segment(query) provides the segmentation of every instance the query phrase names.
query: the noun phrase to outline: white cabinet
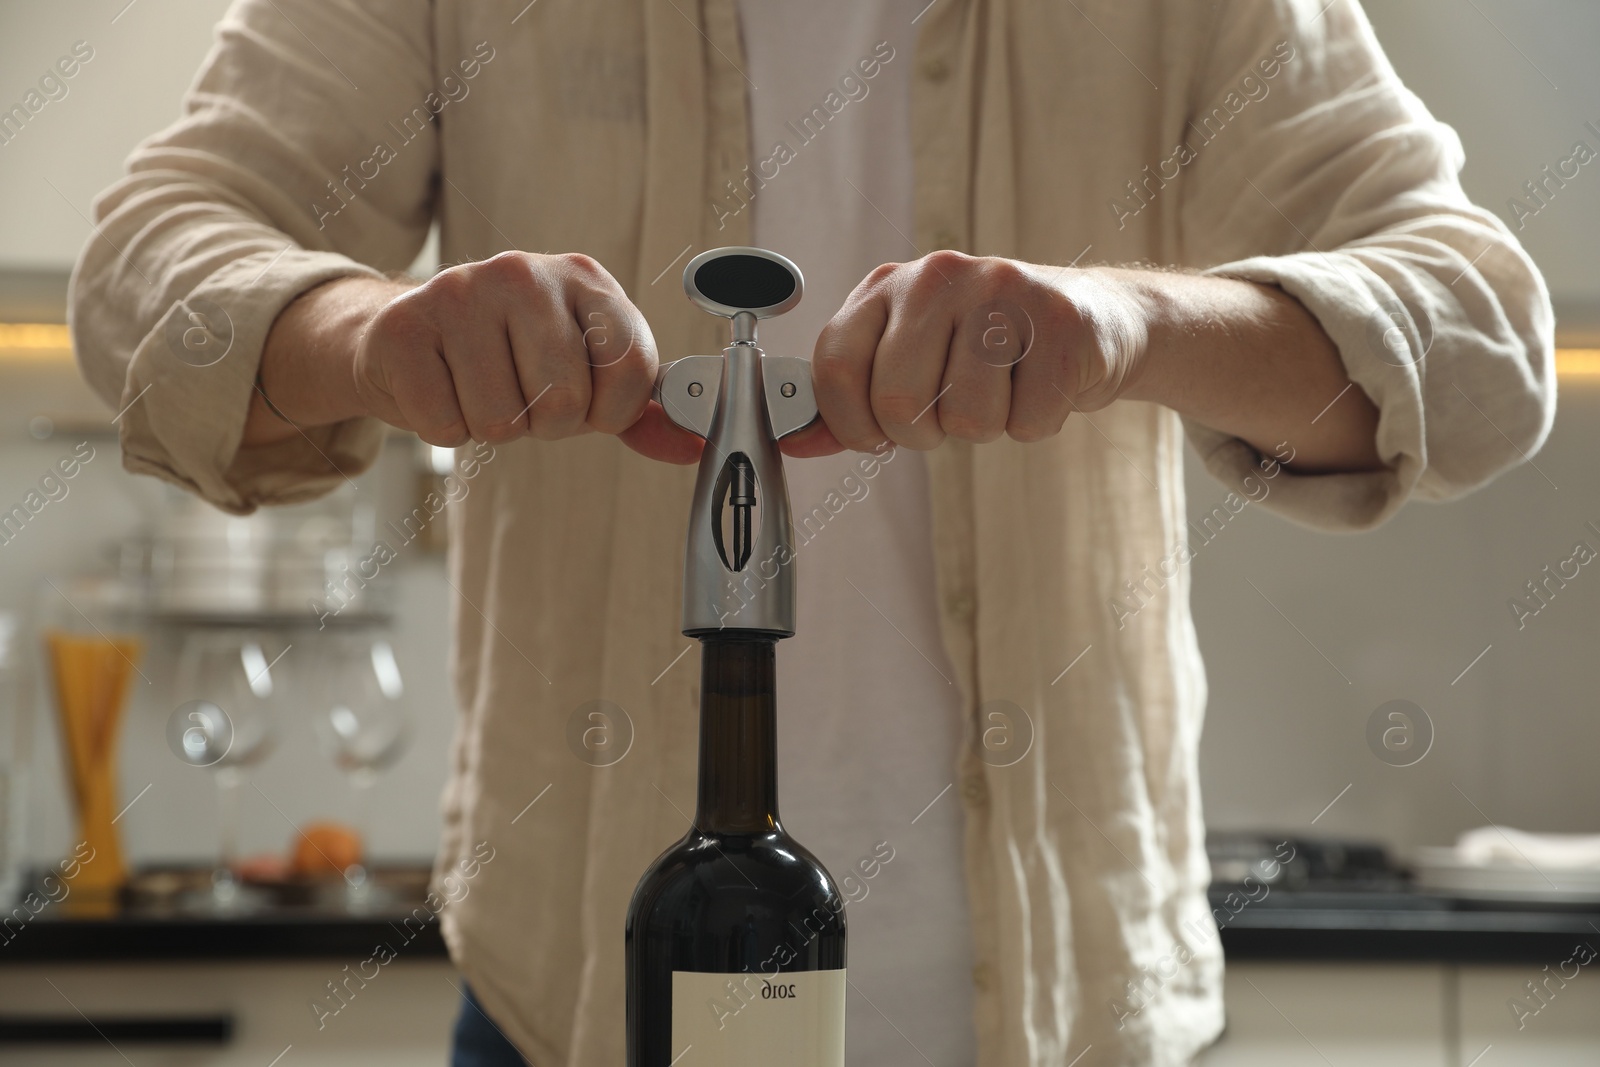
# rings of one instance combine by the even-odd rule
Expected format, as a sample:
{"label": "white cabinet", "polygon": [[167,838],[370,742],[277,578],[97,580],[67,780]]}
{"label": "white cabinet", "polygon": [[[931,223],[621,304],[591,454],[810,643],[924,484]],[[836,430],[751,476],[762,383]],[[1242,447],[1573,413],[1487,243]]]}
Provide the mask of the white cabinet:
{"label": "white cabinet", "polygon": [[0,1046],[0,1065],[12,1067],[176,1067],[428,1067],[446,1065],[462,980],[446,961],[401,959],[383,966],[363,987],[357,978],[348,979],[345,1005],[334,1015],[318,1015],[311,1002],[329,997],[327,982],[345,980],[344,962],[355,972],[361,961],[134,964],[11,965],[0,969],[0,1010],[5,1016],[114,1017],[233,1015],[234,1039],[224,1046],[129,1044],[119,1050],[106,1042],[68,1046]]}
{"label": "white cabinet", "polygon": [[1455,1067],[1447,1058],[1449,1025],[1446,1009],[1444,968],[1436,965],[1413,965],[1229,963],[1226,970],[1227,1029],[1220,1041],[1199,1060],[1202,1067],[1396,1067]]}
{"label": "white cabinet", "polygon": [[[1595,1067],[1600,1064],[1600,969],[1600,962],[1579,968],[1576,977],[1561,978],[1563,960],[1555,959],[1547,971],[1539,965],[1457,967],[1443,964],[1229,963],[1226,980],[1227,1029],[1221,1040],[1200,1058],[1200,1067]],[[1530,980],[1545,990],[1542,1003],[1526,987]],[[1510,1010],[1513,998],[1525,1005],[1522,1013]]]}
{"label": "white cabinet", "polygon": [[[1502,1063],[1538,1067],[1593,1067],[1600,1062],[1600,960],[1579,968],[1562,958],[1539,965],[1464,968],[1460,985],[1461,1048],[1469,1060],[1487,1046],[1493,1047],[1477,1067],[1499,1067]],[[1539,988],[1542,1000],[1527,989],[1529,981]],[[1589,941],[1600,946],[1600,936]],[[1519,1002],[1514,1012],[1511,1001]]]}

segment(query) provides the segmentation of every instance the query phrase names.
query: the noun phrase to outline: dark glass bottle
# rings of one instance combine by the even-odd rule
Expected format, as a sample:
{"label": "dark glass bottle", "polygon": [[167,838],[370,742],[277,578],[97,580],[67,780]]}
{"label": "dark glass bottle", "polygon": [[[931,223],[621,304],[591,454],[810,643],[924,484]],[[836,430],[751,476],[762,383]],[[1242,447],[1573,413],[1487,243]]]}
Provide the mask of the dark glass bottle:
{"label": "dark glass bottle", "polygon": [[843,897],[820,862],[785,832],[778,818],[776,790],[775,638],[758,632],[729,632],[703,639],[698,805],[690,831],[651,865],[635,889],[626,924],[628,1066],[637,1067],[718,1067],[761,1063],[762,1067],[842,1067],[846,928]]}

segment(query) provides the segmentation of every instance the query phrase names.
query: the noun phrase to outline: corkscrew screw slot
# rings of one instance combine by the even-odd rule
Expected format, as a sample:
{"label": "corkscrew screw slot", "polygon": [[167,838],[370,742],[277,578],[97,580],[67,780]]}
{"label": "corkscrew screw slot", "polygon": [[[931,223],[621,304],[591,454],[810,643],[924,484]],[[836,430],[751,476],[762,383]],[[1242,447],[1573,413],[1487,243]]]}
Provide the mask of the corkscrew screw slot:
{"label": "corkscrew screw slot", "polygon": [[735,453],[728,458],[719,481],[716,493],[718,516],[712,528],[723,563],[731,571],[743,571],[748,564],[752,553],[755,534],[759,532],[757,479],[751,461],[743,453]]}

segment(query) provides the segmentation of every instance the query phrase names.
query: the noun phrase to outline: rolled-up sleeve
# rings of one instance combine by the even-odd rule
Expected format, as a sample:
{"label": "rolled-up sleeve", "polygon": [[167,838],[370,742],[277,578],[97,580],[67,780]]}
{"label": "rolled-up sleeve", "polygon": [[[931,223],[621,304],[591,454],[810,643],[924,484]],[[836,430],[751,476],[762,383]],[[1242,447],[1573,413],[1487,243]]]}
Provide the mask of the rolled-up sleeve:
{"label": "rolled-up sleeve", "polygon": [[[1208,273],[1277,285],[1303,303],[1336,345],[1349,378],[1379,409],[1376,446],[1387,470],[1310,476],[1267,465],[1278,479],[1267,505],[1304,524],[1329,529],[1361,529],[1383,521],[1411,496],[1440,501],[1465,493],[1533,454],[1546,438],[1555,414],[1553,315],[1542,276],[1503,222],[1469,202],[1457,179],[1464,160],[1459,138],[1403,86],[1383,54],[1359,5],[1348,0],[1233,0],[1220,15],[1209,59],[1196,82],[1189,143],[1195,150],[1180,223],[1189,260],[1210,264]],[[1187,435],[1214,475],[1231,485],[1262,468],[1262,456],[1237,438],[1188,422]]]}
{"label": "rolled-up sleeve", "polygon": [[117,411],[125,467],[176,482],[232,513],[311,498],[370,465],[381,446],[383,427],[368,418],[312,429],[276,445],[240,447],[263,345],[276,316],[295,297],[329,279],[403,269],[421,249],[430,219],[437,160],[436,130],[426,118],[432,68],[428,0],[238,0],[218,27],[216,43],[186,98],[182,119],[135,150],[121,179],[95,202],[95,232],[73,272],[70,318],[80,368],[92,388]]}

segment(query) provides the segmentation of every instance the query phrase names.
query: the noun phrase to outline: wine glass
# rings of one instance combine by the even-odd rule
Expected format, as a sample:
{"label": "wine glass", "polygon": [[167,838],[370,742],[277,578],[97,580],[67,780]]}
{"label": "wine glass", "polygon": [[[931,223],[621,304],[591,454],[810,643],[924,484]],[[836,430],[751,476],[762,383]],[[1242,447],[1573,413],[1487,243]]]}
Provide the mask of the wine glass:
{"label": "wine glass", "polygon": [[191,630],[185,635],[177,664],[176,685],[180,703],[168,720],[167,737],[170,750],[187,765],[210,768],[216,785],[218,813],[218,848],[208,905],[215,910],[235,910],[264,902],[263,895],[240,885],[234,872],[237,856],[238,792],[250,768],[267,756],[275,742],[273,708],[283,697],[284,681],[278,661],[287,649],[279,635],[246,628],[216,626],[203,630]]}
{"label": "wine glass", "polygon": [[352,822],[361,845],[358,860],[344,869],[347,905],[354,909],[370,908],[380,900],[369,867],[369,793],[379,774],[395,764],[409,747],[413,724],[404,698],[404,685],[392,646],[381,631],[360,627],[327,632],[320,640],[317,672],[320,680],[313,701],[313,723],[327,755],[347,776],[351,792]]}

